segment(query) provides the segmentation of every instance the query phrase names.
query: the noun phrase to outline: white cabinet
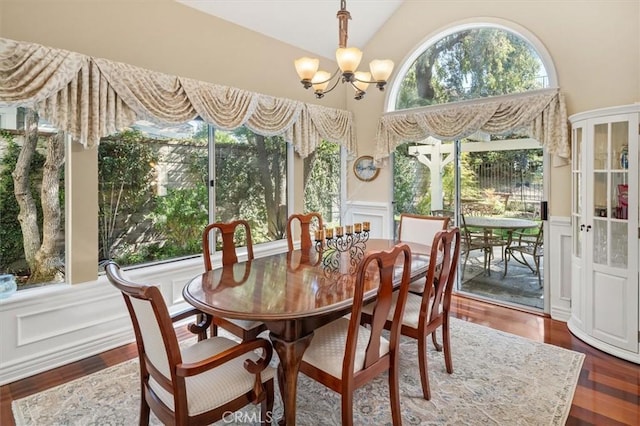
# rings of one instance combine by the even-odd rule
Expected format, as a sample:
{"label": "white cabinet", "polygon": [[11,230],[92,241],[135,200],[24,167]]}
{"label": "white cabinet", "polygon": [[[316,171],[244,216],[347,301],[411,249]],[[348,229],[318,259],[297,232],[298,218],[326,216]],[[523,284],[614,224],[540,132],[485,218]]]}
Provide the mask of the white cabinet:
{"label": "white cabinet", "polygon": [[638,152],[640,104],[584,112],[571,116],[572,132],[572,250],[571,315],[568,326],[572,333],[586,342],[604,351],[640,364],[639,342],[640,330],[639,307],[640,303],[638,267],[639,257],[639,199]]}

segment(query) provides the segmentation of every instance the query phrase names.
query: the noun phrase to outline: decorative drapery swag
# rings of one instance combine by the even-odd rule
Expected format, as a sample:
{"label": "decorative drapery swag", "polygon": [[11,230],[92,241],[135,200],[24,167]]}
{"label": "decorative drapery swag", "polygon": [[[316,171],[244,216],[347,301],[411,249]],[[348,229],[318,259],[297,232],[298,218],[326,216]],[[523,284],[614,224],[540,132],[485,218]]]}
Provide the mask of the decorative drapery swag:
{"label": "decorative drapery swag", "polygon": [[321,141],[325,140],[343,145],[352,154],[356,155],[356,145],[351,112],[251,92],[235,88],[159,73],[130,65],[84,55],[74,52],[46,47],[38,44],[0,38],[0,106],[14,107],[19,106],[32,107],[56,127],[69,133],[86,148],[96,146],[102,137],[113,133],[142,119],[164,124],[182,123],[199,117],[219,129],[231,130],[244,126],[259,134],[266,136],[282,135],[286,141],[291,143],[302,159],[313,152]]}
{"label": "decorative drapery swag", "polygon": [[514,130],[525,129],[530,136],[538,140],[553,157],[553,163],[558,166],[567,164],[570,158],[570,151],[567,116],[564,97],[557,88],[485,98],[387,113],[380,120],[377,133],[375,158],[378,162],[385,160],[402,142],[418,142],[430,136],[442,140],[455,140],[464,138],[478,131],[494,134],[498,134]]}

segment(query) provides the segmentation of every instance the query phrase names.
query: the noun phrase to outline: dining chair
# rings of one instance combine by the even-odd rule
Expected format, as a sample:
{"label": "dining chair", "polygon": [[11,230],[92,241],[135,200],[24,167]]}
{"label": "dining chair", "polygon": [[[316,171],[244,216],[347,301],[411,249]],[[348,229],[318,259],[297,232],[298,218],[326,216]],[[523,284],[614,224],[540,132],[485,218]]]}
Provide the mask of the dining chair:
{"label": "dining chair", "polygon": [[[487,229],[477,230],[472,227],[467,226],[465,219],[465,215],[461,213],[461,231],[462,239],[461,250],[464,255],[464,260],[461,274],[463,277],[467,265],[470,253],[475,250],[481,250],[483,257],[483,270],[489,272],[493,255],[494,247],[506,247],[507,241],[500,236],[494,235],[492,231]],[[503,258],[504,258],[504,251],[501,249]]]}
{"label": "dining chair", "polygon": [[192,345],[183,347],[179,345],[173,323],[193,315],[207,316],[194,308],[177,316],[170,315],[160,290],[154,285],[136,283],[123,278],[120,267],[114,262],[110,261],[104,266],[107,278],[122,294],[133,324],[139,358],[141,386],[140,425],[148,425],[151,410],[163,424],[190,425],[204,425],[213,423],[249,404],[261,404],[262,425],[271,417],[274,401],[274,385],[275,369],[269,366],[272,355],[271,343],[261,338],[239,343],[226,338],[217,336],[198,341]]}
{"label": "dining chair", "polygon": [[[402,242],[412,242],[427,245],[431,244],[436,233],[441,230],[447,229],[450,222],[450,217],[446,216],[433,216],[401,213],[398,232],[398,240]],[[424,290],[424,282],[421,275],[414,279],[410,286],[410,292],[421,294]]]}
{"label": "dining chair", "polygon": [[419,243],[421,244],[430,245],[436,233],[441,230],[447,229],[451,218],[447,216],[433,216],[402,213],[400,217],[398,236],[399,241]]}
{"label": "dining chair", "polygon": [[[535,234],[519,231],[515,231],[511,234],[507,245],[505,248],[505,265],[503,277],[507,275],[508,261],[513,259],[523,265],[527,266],[538,278],[539,286],[542,287],[542,279],[540,271],[540,265],[543,254],[543,223],[540,223]],[[525,255],[531,256],[533,262],[533,266],[530,264]]]}
{"label": "dining chair", "polygon": [[[435,236],[431,245],[430,259],[427,271],[425,289],[422,295],[408,293],[405,303],[399,294],[393,294],[392,303],[404,303],[405,307],[400,326],[400,334],[417,339],[418,349],[418,362],[423,392],[423,397],[428,401],[431,397],[428,373],[427,350],[427,339],[431,334],[433,343],[438,352],[444,350],[445,364],[446,370],[450,375],[453,371],[450,337],[449,316],[452,290],[454,283],[460,253],[461,239],[459,228],[455,227],[451,229],[439,231]],[[374,320],[375,310],[374,305],[370,304],[363,308],[363,321],[369,322]],[[388,315],[384,327],[390,330],[398,326],[396,317]],[[437,342],[436,331],[442,329],[443,345]]]}
{"label": "dining chair", "polygon": [[[238,262],[236,238],[239,233],[237,228],[244,229],[244,235],[246,243],[247,257],[248,262],[254,259],[250,224],[244,220],[235,220],[228,222],[217,222],[209,224],[204,228],[202,238],[203,255],[205,271],[212,271],[212,265],[210,252],[211,240],[217,244],[219,233],[222,241],[222,262],[223,268],[228,268]],[[261,333],[267,329],[264,323],[256,321],[232,319],[215,316],[212,319],[211,332],[212,336],[217,335],[217,327],[219,326],[239,337],[245,340],[255,339]],[[250,268],[247,263],[246,268]],[[213,239],[210,238],[213,233]]]}
{"label": "dining chair", "polygon": [[295,221],[299,222],[300,230],[300,248],[304,250],[313,246],[313,242],[311,236],[311,227],[315,219],[316,224],[315,227],[316,230],[322,230],[324,226],[321,214],[317,212],[309,212],[311,213],[301,214],[299,213],[290,215],[287,222],[287,232],[288,251],[294,251],[293,229]]}
{"label": "dining chair", "polygon": [[[355,390],[387,371],[390,395],[392,420],[394,425],[401,425],[401,416],[399,392],[399,328],[407,296],[410,275],[411,251],[408,245],[400,243],[388,251],[370,251],[358,265],[355,278],[350,281],[353,286],[353,303],[350,315],[342,317],[316,330],[309,346],[304,353],[300,368],[301,372],[341,395],[341,411],[342,425],[353,425],[353,395]],[[371,290],[375,290],[376,296],[375,307],[368,328],[361,324],[361,315],[365,293]],[[385,320],[389,315],[396,320],[391,325],[389,340],[383,334]],[[400,278],[399,290],[394,292],[394,279]],[[397,266],[398,257],[403,257],[401,267]],[[392,298],[395,294],[396,303],[392,306]]]}

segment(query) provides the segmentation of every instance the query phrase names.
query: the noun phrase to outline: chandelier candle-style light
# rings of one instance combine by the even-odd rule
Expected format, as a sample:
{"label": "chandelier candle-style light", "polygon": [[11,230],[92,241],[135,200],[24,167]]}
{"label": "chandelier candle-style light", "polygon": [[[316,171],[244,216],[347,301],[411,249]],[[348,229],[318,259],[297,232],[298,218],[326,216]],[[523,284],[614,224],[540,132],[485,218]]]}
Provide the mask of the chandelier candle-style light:
{"label": "chandelier candle-style light", "polygon": [[[319,60],[315,58],[303,57],[294,61],[296,70],[305,89],[312,87],[317,98],[322,98],[324,94],[332,91],[340,80],[344,83],[349,83],[355,90],[355,100],[361,100],[370,84],[375,83],[379,90],[383,90],[393,70],[394,64],[391,60],[374,60],[370,62],[370,72],[356,71],[359,65],[363,55],[362,51],[355,47],[347,47],[348,31],[348,21],[352,17],[346,9],[346,0],[341,0],[341,8],[337,13],[339,24],[339,47],[336,52],[336,59],[339,68],[333,75],[326,71],[319,70]],[[333,79],[341,74],[342,78],[336,78],[332,86],[328,90],[327,88]]]}

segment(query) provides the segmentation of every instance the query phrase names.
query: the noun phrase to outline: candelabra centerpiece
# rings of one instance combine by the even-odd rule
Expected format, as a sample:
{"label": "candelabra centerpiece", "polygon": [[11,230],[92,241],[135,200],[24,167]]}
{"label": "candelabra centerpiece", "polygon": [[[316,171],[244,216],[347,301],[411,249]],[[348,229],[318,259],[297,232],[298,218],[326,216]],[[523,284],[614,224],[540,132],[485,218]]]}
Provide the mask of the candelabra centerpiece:
{"label": "candelabra centerpiece", "polygon": [[316,250],[322,253],[322,262],[325,269],[331,271],[338,271],[342,273],[353,273],[357,267],[358,263],[363,259],[366,246],[366,242],[369,240],[370,222],[363,222],[351,225],[343,226],[315,231],[315,242]]}

